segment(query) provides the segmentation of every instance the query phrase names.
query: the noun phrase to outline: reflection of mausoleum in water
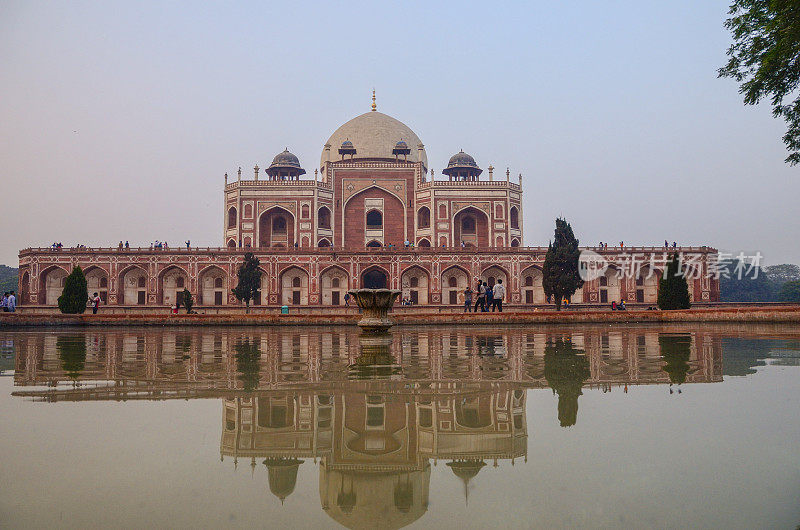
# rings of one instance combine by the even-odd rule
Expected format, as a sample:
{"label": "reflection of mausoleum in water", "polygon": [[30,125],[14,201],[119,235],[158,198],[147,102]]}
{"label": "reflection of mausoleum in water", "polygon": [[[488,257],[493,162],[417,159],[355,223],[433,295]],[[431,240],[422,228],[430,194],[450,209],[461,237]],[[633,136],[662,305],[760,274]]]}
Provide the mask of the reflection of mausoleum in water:
{"label": "reflection of mausoleum in water", "polygon": [[347,527],[362,527],[379,518],[388,527],[404,526],[420,517],[427,510],[431,463],[441,460],[463,481],[466,494],[469,481],[488,463],[527,457],[527,429],[525,417],[525,391],[517,390],[450,393],[440,396],[420,396],[413,393],[382,393],[368,394],[349,392],[334,394],[303,393],[291,394],[277,393],[224,400],[221,451],[222,456],[248,460],[252,466],[264,465],[267,469],[270,491],[282,501],[294,490],[298,469],[310,459],[319,460],[320,502],[328,515]]}

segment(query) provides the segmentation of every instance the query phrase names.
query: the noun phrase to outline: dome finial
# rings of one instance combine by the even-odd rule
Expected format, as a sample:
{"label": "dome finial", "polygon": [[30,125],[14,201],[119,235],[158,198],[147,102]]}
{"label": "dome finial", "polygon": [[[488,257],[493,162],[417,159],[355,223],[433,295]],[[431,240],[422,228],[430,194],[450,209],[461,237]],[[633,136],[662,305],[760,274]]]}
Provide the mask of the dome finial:
{"label": "dome finial", "polygon": [[375,90],[373,87],[372,100],[372,104],[371,109],[372,111],[376,111],[376,97]]}

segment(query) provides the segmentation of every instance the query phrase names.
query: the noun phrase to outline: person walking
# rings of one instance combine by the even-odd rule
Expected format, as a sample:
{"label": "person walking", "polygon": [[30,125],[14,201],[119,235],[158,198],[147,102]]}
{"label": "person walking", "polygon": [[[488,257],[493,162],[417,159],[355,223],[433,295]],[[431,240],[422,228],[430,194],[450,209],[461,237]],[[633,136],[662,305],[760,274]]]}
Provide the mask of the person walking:
{"label": "person walking", "polygon": [[474,307],[474,312],[478,312],[479,307],[482,311],[484,310],[485,296],[485,284],[479,280],[478,285],[476,292],[476,301]]}
{"label": "person walking", "polygon": [[464,312],[472,312],[472,303],[473,291],[468,285],[464,293]]}
{"label": "person walking", "polygon": [[493,292],[493,296],[492,311],[494,312],[496,307],[500,313],[503,311],[502,307],[502,303],[505,293],[505,289],[502,283],[502,279],[498,279],[497,283],[494,287]]}
{"label": "person walking", "polygon": [[97,292],[95,292],[90,300],[92,304],[92,312],[93,314],[97,314],[101,300]]}
{"label": "person walking", "polygon": [[7,302],[8,313],[9,312],[15,312],[16,308],[16,302],[15,291],[11,290],[8,297]]}

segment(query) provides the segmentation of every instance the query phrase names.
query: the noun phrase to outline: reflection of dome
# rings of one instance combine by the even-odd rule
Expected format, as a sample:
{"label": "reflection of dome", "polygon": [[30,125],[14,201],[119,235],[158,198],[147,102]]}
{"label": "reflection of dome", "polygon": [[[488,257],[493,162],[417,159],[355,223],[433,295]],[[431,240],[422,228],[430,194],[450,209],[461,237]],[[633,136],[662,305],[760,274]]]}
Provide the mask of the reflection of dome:
{"label": "reflection of dome", "polygon": [[330,470],[324,464],[320,470],[320,498],[323,508],[330,517],[347,528],[373,528],[377,526],[389,528],[400,528],[408,525],[417,520],[427,511],[430,476],[430,468],[427,464],[423,470],[372,472],[367,470],[357,471]]}
{"label": "reflection of dome", "polygon": [[461,461],[455,461],[445,464],[450,467],[454,474],[461,479],[464,484],[464,490],[465,498],[468,503],[469,490],[468,485],[470,480],[476,476],[482,467],[486,465],[482,460],[463,460]]}
{"label": "reflection of dome", "polygon": [[[414,162],[421,161],[427,168],[427,156],[423,148],[421,158],[417,147],[421,142],[418,136],[406,125],[392,117],[376,111],[371,111],[356,117],[339,127],[330,137],[326,143],[335,149],[346,141],[350,141],[357,149],[354,159],[387,159],[394,160],[393,151],[397,144],[399,138],[403,140],[410,151],[406,160]],[[323,150],[320,166],[326,161],[326,155]],[[330,160],[336,161],[335,154]]]}
{"label": "reflection of dome", "polygon": [[282,503],[295,489],[299,465],[304,461],[291,458],[268,458],[264,462],[268,470],[268,480],[271,493],[280,499]]}

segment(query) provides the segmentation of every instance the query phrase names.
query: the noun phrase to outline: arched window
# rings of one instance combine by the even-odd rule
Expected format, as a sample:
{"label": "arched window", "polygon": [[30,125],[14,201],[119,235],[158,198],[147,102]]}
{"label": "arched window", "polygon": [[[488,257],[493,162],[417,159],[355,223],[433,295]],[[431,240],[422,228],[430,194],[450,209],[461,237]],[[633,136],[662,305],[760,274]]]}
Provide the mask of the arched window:
{"label": "arched window", "polygon": [[300,277],[296,277],[292,278],[292,287],[296,287],[297,288],[301,287],[301,281]]}
{"label": "arched window", "polygon": [[515,238],[511,242],[511,247],[518,247],[519,245],[519,240]]}
{"label": "arched window", "polygon": [[431,246],[430,242],[426,239],[420,239],[417,245],[419,247],[423,247],[427,248]]}
{"label": "arched window", "polygon": [[231,207],[228,211],[228,228],[235,228],[237,225],[237,212],[235,207]]}
{"label": "arched window", "polygon": [[244,208],[244,217],[247,218],[252,218],[253,214],[252,213],[252,205],[248,204],[246,204]]}
{"label": "arched window", "polygon": [[419,278],[417,277],[414,277],[410,278],[410,287],[415,288],[417,288],[419,285]]}
{"label": "arched window", "polygon": [[326,239],[322,238],[324,239],[320,239],[317,246],[321,248],[330,247],[330,242]]}
{"label": "arched window", "polygon": [[495,207],[495,217],[499,219],[503,219],[503,208],[501,204],[497,204]]}
{"label": "arched window", "polygon": [[464,234],[476,234],[476,221],[474,217],[470,215],[462,217],[462,221],[461,232]]}
{"label": "arched window", "polygon": [[426,228],[430,227],[430,210],[426,207],[421,207],[418,212],[418,228]]}
{"label": "arched window", "polygon": [[363,287],[367,289],[386,289],[388,282],[386,275],[381,270],[373,269],[364,274],[363,279]]}
{"label": "arched window", "polygon": [[310,216],[310,207],[308,204],[304,204],[301,208],[301,217],[304,219],[308,219]]}
{"label": "arched window", "polygon": [[228,248],[236,248],[236,242],[232,239],[228,241]]}
{"label": "arched window", "polygon": [[331,280],[331,284],[332,288],[339,288],[340,286],[340,279],[338,278],[334,278]]}
{"label": "arched window", "polygon": [[445,204],[440,204],[439,207],[439,218],[443,219],[447,217],[447,208]]}
{"label": "arched window", "polygon": [[369,248],[378,248],[382,246],[380,242],[375,240],[371,240],[366,246]]}
{"label": "arched window", "polygon": [[287,229],[286,220],[284,216],[273,217],[272,224],[272,230],[273,234],[285,234]]}
{"label": "arched window", "polygon": [[222,288],[223,286],[223,279],[220,277],[218,277],[214,279],[214,287],[217,288]]}
{"label": "arched window", "polygon": [[368,229],[378,229],[382,228],[382,214],[377,210],[370,210],[366,216],[366,225]]}
{"label": "arched window", "polygon": [[451,276],[448,281],[448,285],[452,288],[457,287],[457,279],[455,276]]}
{"label": "arched window", "polygon": [[510,211],[510,225],[512,229],[518,229],[519,227],[519,215],[518,210],[516,207],[512,207]]}
{"label": "arched window", "polygon": [[321,207],[318,211],[318,228],[329,229],[331,228],[331,217],[330,210],[326,207]]}
{"label": "arched window", "polygon": [[529,275],[530,276],[526,276],[525,281],[525,286],[528,287],[533,286],[533,277]]}

